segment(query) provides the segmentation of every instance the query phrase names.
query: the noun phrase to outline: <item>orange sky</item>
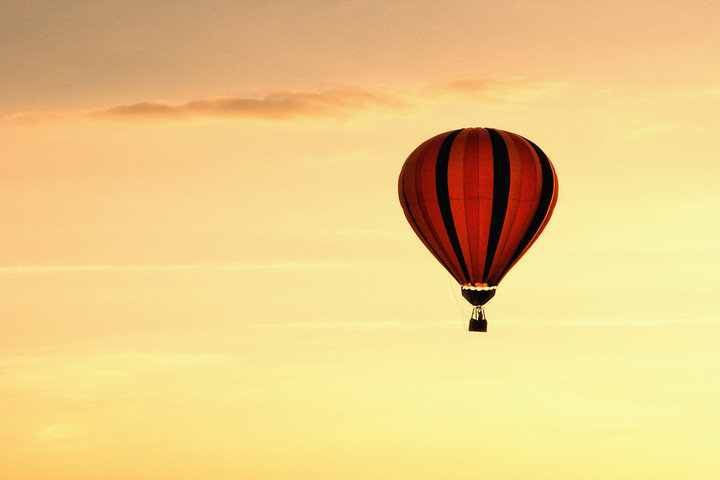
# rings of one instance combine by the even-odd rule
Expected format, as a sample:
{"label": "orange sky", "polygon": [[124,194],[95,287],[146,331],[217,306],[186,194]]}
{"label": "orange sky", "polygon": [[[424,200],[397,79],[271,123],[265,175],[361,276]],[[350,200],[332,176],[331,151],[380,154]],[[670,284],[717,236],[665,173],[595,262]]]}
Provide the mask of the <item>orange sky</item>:
{"label": "orange sky", "polygon": [[[578,2],[453,2],[426,4],[376,2],[175,2],[135,3],[77,2],[6,2],[0,20],[0,96],[0,426],[0,478],[17,480],[366,479],[702,479],[718,477],[720,330],[715,299],[720,244],[717,145],[720,67],[712,60],[720,46],[718,6],[696,2],[635,2],[625,5]],[[468,308],[451,279],[413,235],[396,200],[396,179],[405,157],[423,140],[440,132],[471,125],[514,131],[535,141],[555,163],[560,185],[559,204],[543,236],[508,276],[487,308],[489,333],[467,333]]]}

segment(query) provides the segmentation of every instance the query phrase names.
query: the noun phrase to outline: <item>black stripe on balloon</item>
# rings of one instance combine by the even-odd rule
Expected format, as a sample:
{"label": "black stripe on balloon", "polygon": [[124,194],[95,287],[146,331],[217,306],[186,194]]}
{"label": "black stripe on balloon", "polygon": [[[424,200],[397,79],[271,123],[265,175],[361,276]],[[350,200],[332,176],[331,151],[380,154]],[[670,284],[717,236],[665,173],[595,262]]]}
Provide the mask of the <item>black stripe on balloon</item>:
{"label": "black stripe on balloon", "polygon": [[491,140],[493,159],[493,194],[491,219],[483,277],[483,281],[487,280],[501,235],[507,209],[510,186],[510,164],[507,146],[501,135],[497,131],[487,128]]}
{"label": "black stripe on balloon", "polygon": [[448,177],[448,172],[449,156],[452,144],[461,130],[457,130],[450,133],[443,141],[440,147],[436,164],[436,191],[438,199],[438,203],[445,228],[459,264],[465,277],[463,283],[470,282],[470,276],[466,265],[457,234],[452,213],[449,194]]}
{"label": "black stripe on balloon", "polygon": [[555,188],[552,169],[548,158],[540,148],[530,140],[524,139],[531,145],[538,157],[541,167],[542,184],[540,197],[536,211],[530,224],[526,232],[508,264],[509,269],[528,246],[541,226],[550,206]]}
{"label": "black stripe on balloon", "polygon": [[448,265],[443,261],[441,255],[433,250],[432,246],[420,228],[418,223],[413,216],[406,196],[404,183],[405,179],[405,167],[402,168],[399,184],[399,190],[402,197],[403,204],[406,210],[407,216],[412,225],[423,242],[445,269],[452,274],[452,272]]}

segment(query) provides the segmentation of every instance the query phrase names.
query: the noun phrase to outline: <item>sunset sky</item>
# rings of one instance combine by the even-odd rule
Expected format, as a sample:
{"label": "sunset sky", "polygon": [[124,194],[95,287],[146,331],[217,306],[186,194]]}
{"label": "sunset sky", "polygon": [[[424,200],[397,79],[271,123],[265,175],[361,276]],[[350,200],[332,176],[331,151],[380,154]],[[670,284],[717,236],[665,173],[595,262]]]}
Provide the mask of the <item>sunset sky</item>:
{"label": "sunset sky", "polygon": [[[720,317],[718,313],[720,132],[720,3],[691,1],[557,2],[212,1],[5,1],[0,6],[0,476],[4,480],[362,480],[375,479],[451,480],[720,479]],[[548,154],[558,172],[560,200],[542,237],[503,282],[487,309],[488,334],[467,333],[468,307],[456,284],[414,236],[397,201],[397,178],[404,159],[421,141],[441,132],[475,125],[513,131],[534,141]]]}

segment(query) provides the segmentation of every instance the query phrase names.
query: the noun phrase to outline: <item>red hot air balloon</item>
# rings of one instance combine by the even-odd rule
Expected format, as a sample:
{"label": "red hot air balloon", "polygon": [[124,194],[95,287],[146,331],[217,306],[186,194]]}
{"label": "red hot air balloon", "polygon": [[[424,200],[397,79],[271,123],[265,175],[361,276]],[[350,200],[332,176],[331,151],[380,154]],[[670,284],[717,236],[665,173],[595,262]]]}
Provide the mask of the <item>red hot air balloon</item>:
{"label": "red hot air balloon", "polygon": [[399,198],[407,220],[422,242],[461,286],[462,296],[474,306],[469,331],[486,331],[488,326],[482,306],[493,297],[501,280],[536,240],[549,221],[557,200],[558,184],[555,170],[544,152],[532,142],[514,133],[488,128],[466,128],[440,134],[424,142],[413,151],[404,163],[399,179]]}

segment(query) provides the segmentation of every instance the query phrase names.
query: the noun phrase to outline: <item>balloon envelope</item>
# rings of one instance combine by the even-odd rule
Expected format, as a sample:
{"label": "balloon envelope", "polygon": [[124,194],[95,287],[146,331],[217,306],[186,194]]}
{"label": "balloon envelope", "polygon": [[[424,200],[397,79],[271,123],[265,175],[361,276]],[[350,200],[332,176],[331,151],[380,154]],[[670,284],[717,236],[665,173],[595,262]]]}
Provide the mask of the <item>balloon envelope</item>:
{"label": "balloon envelope", "polygon": [[474,304],[479,304],[468,297],[471,291],[493,290],[512,267],[528,250],[548,223],[557,200],[558,186],[556,173],[550,161],[536,144],[514,133],[488,128],[466,128],[443,133],[427,140],[415,149],[404,163],[399,179],[399,198],[408,222],[425,246],[459,283],[473,289],[463,289],[464,296]]}

